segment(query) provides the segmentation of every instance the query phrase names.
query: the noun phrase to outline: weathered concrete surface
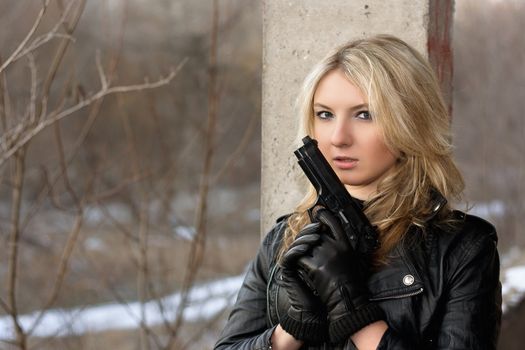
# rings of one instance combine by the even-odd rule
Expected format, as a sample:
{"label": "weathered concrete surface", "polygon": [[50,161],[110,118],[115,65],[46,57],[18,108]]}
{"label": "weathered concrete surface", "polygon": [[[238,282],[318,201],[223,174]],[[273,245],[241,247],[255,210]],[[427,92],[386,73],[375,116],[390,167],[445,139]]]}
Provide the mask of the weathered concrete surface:
{"label": "weathered concrete surface", "polygon": [[[278,216],[291,212],[301,196],[296,180],[298,173],[293,152],[297,145],[296,134],[297,115],[294,104],[302,80],[311,67],[334,46],[357,38],[379,33],[387,33],[395,35],[405,40],[425,54],[430,47],[434,62],[440,62],[446,57],[450,58],[449,65],[445,63],[442,76],[451,73],[451,55],[447,56],[450,51],[450,32],[453,4],[453,0],[392,0],[388,1],[376,0],[332,0],[328,1],[308,0],[295,1],[289,0],[265,0],[263,10],[263,77],[262,118],[262,191],[261,200],[262,234],[264,235]],[[442,13],[450,13],[445,17]]]}

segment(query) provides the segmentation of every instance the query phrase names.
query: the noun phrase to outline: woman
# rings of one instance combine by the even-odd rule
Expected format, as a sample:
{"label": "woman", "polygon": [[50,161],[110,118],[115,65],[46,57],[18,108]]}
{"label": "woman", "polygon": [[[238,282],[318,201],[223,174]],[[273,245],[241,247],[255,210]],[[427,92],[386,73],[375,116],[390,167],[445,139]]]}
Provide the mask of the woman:
{"label": "woman", "polygon": [[450,120],[436,79],[427,61],[405,42],[392,36],[380,35],[350,43],[338,48],[321,61],[306,78],[301,95],[301,136],[308,135],[317,140],[320,150],[350,194],[359,201],[366,216],[377,235],[379,245],[373,249],[359,249],[350,244],[337,219],[327,209],[311,210],[316,201],[316,193],[312,186],[292,214],[279,219],[262,244],[249,270],[229,319],[217,344],[216,349],[439,349],[495,349],[501,320],[501,292],[496,232],[493,226],[481,219],[452,209],[446,200],[459,198],[464,186],[462,177],[452,159],[450,139]]}

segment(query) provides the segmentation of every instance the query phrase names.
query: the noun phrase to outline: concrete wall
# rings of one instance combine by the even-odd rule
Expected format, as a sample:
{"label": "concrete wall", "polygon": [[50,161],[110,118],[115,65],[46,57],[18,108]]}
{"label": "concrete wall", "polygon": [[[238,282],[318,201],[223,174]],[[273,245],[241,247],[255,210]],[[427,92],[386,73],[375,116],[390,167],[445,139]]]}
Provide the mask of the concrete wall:
{"label": "concrete wall", "polygon": [[262,157],[262,186],[261,190],[262,234],[266,233],[278,216],[291,212],[302,195],[296,182],[299,172],[293,151],[298,145],[296,141],[297,118],[295,100],[304,77],[313,65],[335,46],[354,39],[380,33],[393,34],[403,39],[420,51],[426,53],[439,72],[446,95],[449,96],[452,67],[450,47],[450,31],[452,23],[453,0],[326,0],[265,0],[263,10]]}

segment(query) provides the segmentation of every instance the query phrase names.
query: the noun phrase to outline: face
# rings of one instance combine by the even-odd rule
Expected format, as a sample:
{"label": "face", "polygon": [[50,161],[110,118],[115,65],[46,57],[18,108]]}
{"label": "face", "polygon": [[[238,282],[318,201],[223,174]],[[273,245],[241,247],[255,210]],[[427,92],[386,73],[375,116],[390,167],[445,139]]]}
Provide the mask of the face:
{"label": "face", "polygon": [[368,110],[367,101],[360,90],[347,79],[341,70],[335,70],[330,72],[321,79],[315,92],[313,101],[314,127],[314,137],[318,142],[319,148],[351,195],[357,198],[367,200],[377,189],[377,185],[392,169],[396,162],[396,156],[385,144],[378,125]]}

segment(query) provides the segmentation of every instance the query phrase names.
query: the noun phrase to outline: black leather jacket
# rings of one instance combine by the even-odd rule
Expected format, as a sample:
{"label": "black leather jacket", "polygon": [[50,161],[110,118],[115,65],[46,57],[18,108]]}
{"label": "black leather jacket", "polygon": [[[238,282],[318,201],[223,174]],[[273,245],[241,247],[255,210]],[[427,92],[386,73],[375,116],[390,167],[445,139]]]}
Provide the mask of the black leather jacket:
{"label": "black leather jacket", "polygon": [[[456,211],[452,213],[461,221],[454,230],[439,228],[429,220],[425,234],[419,229],[413,229],[409,236],[419,238],[399,245],[390,255],[388,264],[377,271],[371,276],[368,284],[373,300],[377,301],[385,313],[389,328],[382,338],[377,349],[496,349],[501,317],[501,285],[499,281],[499,258],[497,250],[497,237],[494,227],[482,219]],[[275,260],[287,222],[282,217],[267,235],[250,267],[226,325],[216,345],[215,349],[271,349],[270,339],[274,329],[279,322],[279,313],[286,309],[286,294],[280,287],[280,269]],[[346,344],[333,345],[325,344],[315,345],[305,343],[301,349],[356,349],[349,340]]]}

